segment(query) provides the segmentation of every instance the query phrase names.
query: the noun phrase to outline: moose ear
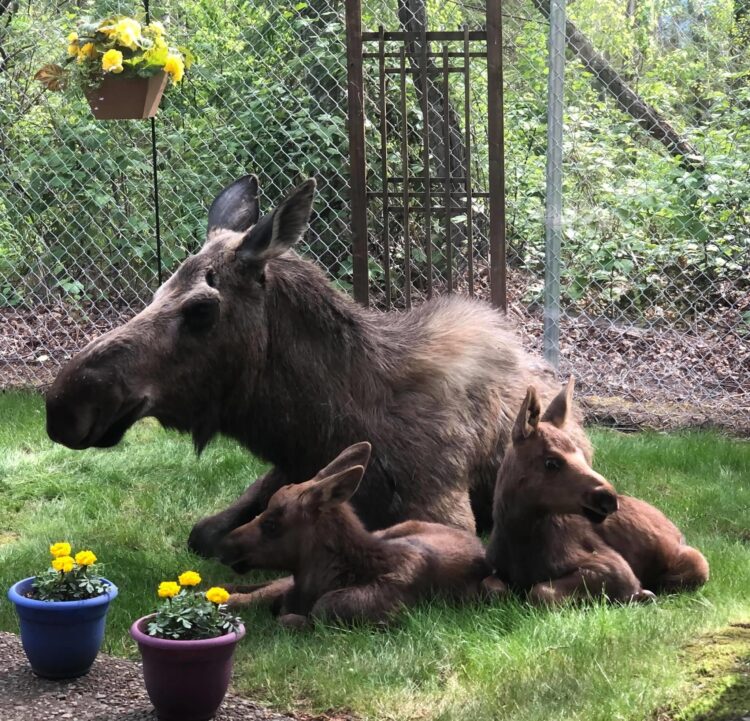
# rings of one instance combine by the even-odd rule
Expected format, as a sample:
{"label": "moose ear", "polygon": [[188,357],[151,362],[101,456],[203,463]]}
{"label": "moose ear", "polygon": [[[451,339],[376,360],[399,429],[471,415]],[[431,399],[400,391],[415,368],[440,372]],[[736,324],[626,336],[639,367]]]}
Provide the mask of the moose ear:
{"label": "moose ear", "polygon": [[565,388],[561,390],[550,403],[541,419],[542,421],[550,423],[559,428],[564,426],[569,412],[572,407],[572,402],[575,380],[574,376],[570,376]]}
{"label": "moose ear", "polygon": [[245,232],[257,223],[259,218],[258,187],[258,178],[254,175],[246,175],[226,187],[214,200],[209,210],[208,221],[208,230],[215,228],[224,228],[239,232]]}
{"label": "moose ear", "polygon": [[364,465],[357,465],[345,469],[333,475],[320,479],[304,492],[303,499],[307,507],[317,512],[324,511],[349,500],[358,488],[365,471]]}
{"label": "moose ear", "polygon": [[324,468],[317,473],[313,480],[320,481],[328,477],[336,474],[353,466],[361,466],[366,468],[368,464],[371,452],[371,444],[365,441],[350,446],[343,451],[332,461]]}
{"label": "moose ear", "polygon": [[245,236],[237,250],[237,258],[255,262],[263,262],[281,255],[300,239],[306,230],[309,221],[316,184],[312,177],[299,187],[279,206],[270,214],[263,217]]}
{"label": "moose ear", "polygon": [[541,408],[537,392],[533,386],[529,386],[520,410],[512,430],[512,439],[514,443],[518,443],[529,437],[532,433],[536,431],[540,416]]}

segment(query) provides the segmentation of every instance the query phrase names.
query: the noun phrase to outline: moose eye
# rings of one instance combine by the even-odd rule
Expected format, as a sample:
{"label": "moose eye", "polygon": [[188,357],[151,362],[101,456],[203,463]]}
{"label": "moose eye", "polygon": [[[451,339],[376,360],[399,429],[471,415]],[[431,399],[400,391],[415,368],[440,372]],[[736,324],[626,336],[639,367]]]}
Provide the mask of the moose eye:
{"label": "moose eye", "polygon": [[562,466],[562,460],[558,458],[547,457],[544,462],[545,468],[550,471],[554,471],[559,470]]}
{"label": "moose eye", "polygon": [[213,270],[208,270],[205,277],[205,281],[209,287],[214,288],[216,287],[215,282],[215,278]]}
{"label": "moose eye", "polygon": [[278,535],[279,531],[279,525],[275,518],[266,518],[261,523],[261,530],[264,535],[269,536],[273,536]]}
{"label": "moose eye", "polygon": [[183,307],[182,314],[186,324],[193,331],[199,332],[208,330],[217,320],[219,315],[219,304],[217,300],[206,299],[192,302]]}

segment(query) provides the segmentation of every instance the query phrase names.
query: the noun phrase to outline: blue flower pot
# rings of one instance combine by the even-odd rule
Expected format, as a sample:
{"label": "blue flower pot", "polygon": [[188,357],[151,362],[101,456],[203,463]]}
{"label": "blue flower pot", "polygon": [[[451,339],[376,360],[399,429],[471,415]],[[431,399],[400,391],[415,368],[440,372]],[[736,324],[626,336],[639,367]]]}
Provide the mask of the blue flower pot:
{"label": "blue flower pot", "polygon": [[47,678],[71,678],[81,676],[88,672],[97,655],[102,643],[107,612],[110,603],[118,594],[117,586],[104,578],[110,589],[106,593],[90,599],[71,601],[42,601],[26,597],[26,593],[31,589],[34,576],[15,583],[7,592],[19,615],[21,642],[32,669],[37,675]]}

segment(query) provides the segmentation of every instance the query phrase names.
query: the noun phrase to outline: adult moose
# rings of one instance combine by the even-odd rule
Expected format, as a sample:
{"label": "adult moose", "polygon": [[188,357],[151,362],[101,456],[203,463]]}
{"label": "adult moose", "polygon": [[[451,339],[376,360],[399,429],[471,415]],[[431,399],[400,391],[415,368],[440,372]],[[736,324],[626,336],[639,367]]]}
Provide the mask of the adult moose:
{"label": "adult moose", "polygon": [[[604,593],[613,601],[653,600],[654,592],[696,588],[708,581],[708,563],[699,551],[685,544],[682,534],[660,511],[642,500],[618,494],[609,482],[590,467],[589,462],[567,430],[566,423],[572,402],[574,381],[571,377],[566,387],[553,399],[542,416],[540,400],[534,387],[529,388],[512,431],[512,445],[507,451],[499,472],[494,503],[494,525],[486,556],[498,580],[528,594],[532,602],[548,604]],[[498,581],[487,585],[498,590]]]}
{"label": "adult moose", "polygon": [[[316,182],[308,179],[270,214],[259,217],[257,178],[247,175],[225,188],[210,205],[206,243],[157,291],[150,305],[127,323],[93,341],[64,367],[47,394],[47,431],[52,439],[74,449],[115,446],[136,419],[153,415],[165,426],[191,433],[199,452],[219,432],[233,437],[274,466],[227,509],[198,523],[190,534],[190,547],[205,556],[214,556],[221,537],[259,514],[280,486],[306,481],[344,448],[365,438],[373,445],[372,460],[351,503],[368,528],[377,529],[410,519],[440,522],[466,529],[481,528],[489,528],[495,476],[509,438],[515,412],[530,382],[547,398],[556,390],[544,365],[525,353],[500,315],[487,304],[460,297],[443,297],[407,313],[380,313],[359,307],[349,297],[333,289],[319,269],[290,250],[307,229]],[[591,452],[582,428],[575,421],[572,430],[580,446]]]}

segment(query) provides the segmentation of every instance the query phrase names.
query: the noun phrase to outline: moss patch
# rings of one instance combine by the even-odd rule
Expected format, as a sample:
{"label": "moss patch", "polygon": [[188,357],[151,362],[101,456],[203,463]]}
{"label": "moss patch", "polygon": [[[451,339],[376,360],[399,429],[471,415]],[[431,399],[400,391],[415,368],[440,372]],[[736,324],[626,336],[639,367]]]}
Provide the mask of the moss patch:
{"label": "moss patch", "polygon": [[688,646],[685,651],[685,661],[689,665],[691,678],[688,694],[692,701],[678,710],[668,711],[657,716],[660,721],[739,721],[750,717],[750,622],[732,624],[726,628],[702,638]]}

